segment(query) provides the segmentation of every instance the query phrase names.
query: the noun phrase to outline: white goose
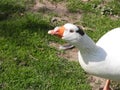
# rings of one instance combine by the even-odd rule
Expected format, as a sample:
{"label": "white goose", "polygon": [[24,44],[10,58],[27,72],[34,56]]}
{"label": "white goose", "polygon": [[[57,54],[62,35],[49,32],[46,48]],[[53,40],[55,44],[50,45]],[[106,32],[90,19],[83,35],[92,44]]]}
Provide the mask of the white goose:
{"label": "white goose", "polygon": [[108,79],[107,80],[106,83],[103,89],[104,90],[109,90],[110,79],[111,80],[120,81],[120,39],[120,28],[116,28],[110,31],[100,38],[98,42],[95,45],[95,42],[81,29],[77,26],[70,23],[68,23],[63,26],[59,27],[57,27],[53,30],[49,30],[48,33],[49,34],[58,36],[65,40],[71,44],[76,46],[80,51],[78,53],[79,61],[82,68],[87,72],[93,75]]}

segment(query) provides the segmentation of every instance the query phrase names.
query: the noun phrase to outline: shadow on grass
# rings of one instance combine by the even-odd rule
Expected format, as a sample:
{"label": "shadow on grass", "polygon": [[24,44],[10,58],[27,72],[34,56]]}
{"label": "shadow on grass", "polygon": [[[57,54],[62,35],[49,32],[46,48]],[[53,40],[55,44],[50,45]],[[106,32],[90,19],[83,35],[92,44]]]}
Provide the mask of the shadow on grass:
{"label": "shadow on grass", "polygon": [[33,39],[36,39],[40,41],[41,40],[43,39],[41,38],[48,37],[47,32],[51,27],[52,29],[52,27],[49,22],[49,19],[43,18],[45,17],[39,14],[27,13],[22,16],[18,16],[10,19],[5,20],[0,22],[0,37],[1,37],[12,43],[14,43],[21,46],[21,45],[26,46],[33,43],[31,42],[35,40]]}
{"label": "shadow on grass", "polygon": [[10,0],[1,0],[0,5],[0,20],[5,20],[11,16],[16,13],[21,13],[25,11],[25,4],[23,1],[23,4],[20,0],[19,2],[16,0],[8,1]]}

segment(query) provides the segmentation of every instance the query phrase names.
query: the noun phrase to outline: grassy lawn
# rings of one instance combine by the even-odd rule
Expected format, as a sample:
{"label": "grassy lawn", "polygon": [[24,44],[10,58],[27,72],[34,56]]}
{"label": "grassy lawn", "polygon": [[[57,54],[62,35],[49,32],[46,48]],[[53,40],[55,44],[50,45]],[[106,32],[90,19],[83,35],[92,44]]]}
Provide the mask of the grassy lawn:
{"label": "grassy lawn", "polygon": [[[59,43],[64,43],[64,42],[57,38],[49,35],[47,33],[48,30],[54,28],[55,24],[54,26],[50,21],[51,17],[53,17],[55,14],[48,13],[48,16],[44,16],[43,13],[39,12],[33,12],[29,10],[33,5],[35,2],[32,0],[1,0],[0,5],[0,89],[5,90],[91,90],[91,88],[88,82],[87,81],[87,76],[85,72],[83,71],[78,62],[69,61],[61,57],[61,58],[57,55],[59,51],[49,46],[49,42],[52,41]],[[89,2],[83,2],[79,0],[73,1],[75,0],[49,0],[53,3],[53,2],[56,3],[65,2],[68,9],[71,13],[81,12],[83,13],[82,17],[79,23],[77,24],[81,24],[84,26],[94,29],[94,32],[89,30],[85,32],[95,41],[96,41],[105,33],[109,30],[113,28],[118,27],[120,26],[120,6],[120,1],[118,0],[112,0],[109,2],[106,1],[104,5],[102,0],[93,0]]]}

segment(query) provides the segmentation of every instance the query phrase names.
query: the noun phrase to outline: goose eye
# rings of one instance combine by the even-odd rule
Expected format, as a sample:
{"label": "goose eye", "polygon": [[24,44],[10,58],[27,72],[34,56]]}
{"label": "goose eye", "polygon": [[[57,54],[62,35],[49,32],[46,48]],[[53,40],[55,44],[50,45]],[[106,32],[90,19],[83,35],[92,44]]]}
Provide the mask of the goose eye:
{"label": "goose eye", "polygon": [[70,32],[73,33],[75,31],[71,29]]}

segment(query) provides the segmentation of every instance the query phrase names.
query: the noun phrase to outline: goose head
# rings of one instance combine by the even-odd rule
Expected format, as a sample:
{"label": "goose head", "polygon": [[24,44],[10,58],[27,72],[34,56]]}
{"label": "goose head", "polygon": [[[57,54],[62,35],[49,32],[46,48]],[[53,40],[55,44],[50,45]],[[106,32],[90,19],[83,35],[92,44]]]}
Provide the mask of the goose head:
{"label": "goose head", "polygon": [[48,33],[49,34],[57,36],[63,39],[63,40],[67,40],[66,41],[73,44],[83,37],[85,33],[84,32],[81,28],[73,24],[69,23],[68,23],[64,25],[59,27],[55,27],[53,30],[49,30]]}

